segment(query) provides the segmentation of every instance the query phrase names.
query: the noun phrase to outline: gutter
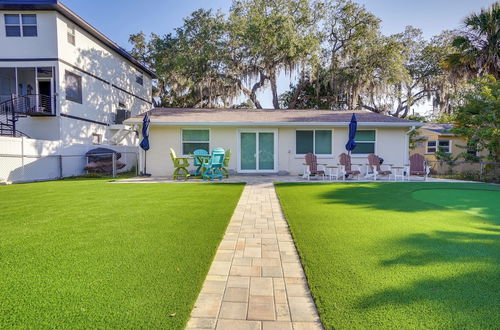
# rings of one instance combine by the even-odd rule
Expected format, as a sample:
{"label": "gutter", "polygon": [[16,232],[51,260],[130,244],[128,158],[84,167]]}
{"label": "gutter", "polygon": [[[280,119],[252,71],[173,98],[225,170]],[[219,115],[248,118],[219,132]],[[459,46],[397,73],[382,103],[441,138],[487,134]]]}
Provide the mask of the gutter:
{"label": "gutter", "polygon": [[[406,132],[405,133],[405,147],[403,161],[404,159],[404,165],[409,163],[409,151],[410,153],[409,146],[409,134],[414,131],[415,131],[416,127],[416,126],[417,125],[413,126]],[[423,126],[422,122],[421,124],[419,127]]]}
{"label": "gutter", "polygon": [[[172,126],[195,127],[271,127],[295,127],[299,126],[312,127],[347,127],[350,122],[177,122],[155,121],[154,118],[150,121],[152,126]],[[358,127],[412,127],[409,133],[417,127],[423,126],[423,123],[411,122],[358,122]],[[142,118],[132,118],[125,121],[125,124],[142,124]]]}

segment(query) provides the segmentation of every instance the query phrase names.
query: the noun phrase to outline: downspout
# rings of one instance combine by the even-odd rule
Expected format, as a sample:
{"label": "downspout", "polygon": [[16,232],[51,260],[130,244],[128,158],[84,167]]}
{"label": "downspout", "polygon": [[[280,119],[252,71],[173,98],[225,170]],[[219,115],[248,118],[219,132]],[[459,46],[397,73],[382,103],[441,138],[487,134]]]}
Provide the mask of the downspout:
{"label": "downspout", "polygon": [[408,164],[409,160],[409,134],[416,129],[416,126],[412,126],[406,133],[405,131],[405,143],[404,158],[404,165]]}

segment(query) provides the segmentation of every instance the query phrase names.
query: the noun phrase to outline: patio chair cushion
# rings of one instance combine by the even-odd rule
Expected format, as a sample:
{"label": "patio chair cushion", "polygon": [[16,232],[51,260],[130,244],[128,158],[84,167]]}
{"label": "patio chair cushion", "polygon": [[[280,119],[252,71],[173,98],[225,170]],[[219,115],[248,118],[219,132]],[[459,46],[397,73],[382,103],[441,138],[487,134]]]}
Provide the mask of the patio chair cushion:
{"label": "patio chair cushion", "polygon": [[392,174],[392,172],[388,170],[382,170],[377,172],[381,175],[388,175]]}
{"label": "patio chair cushion", "polygon": [[358,170],[346,170],[346,174],[356,175],[360,175],[362,173]]}

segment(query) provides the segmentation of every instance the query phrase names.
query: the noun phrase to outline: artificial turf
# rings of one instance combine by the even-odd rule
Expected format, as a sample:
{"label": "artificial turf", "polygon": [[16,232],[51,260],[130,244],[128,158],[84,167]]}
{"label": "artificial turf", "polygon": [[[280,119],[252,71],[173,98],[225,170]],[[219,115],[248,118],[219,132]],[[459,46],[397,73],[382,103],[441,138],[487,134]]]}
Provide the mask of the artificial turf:
{"label": "artificial turf", "polygon": [[0,328],[149,328],[182,329],[185,325],[208,270],[243,188],[241,184],[112,184],[102,180],[67,180],[61,181],[5,186],[0,187]]}
{"label": "artificial turf", "polygon": [[500,317],[500,187],[485,184],[435,183],[378,183],[310,184],[283,183],[275,185],[302,261],[322,321],[327,329],[376,328],[381,329],[408,328],[473,329],[499,328]]}

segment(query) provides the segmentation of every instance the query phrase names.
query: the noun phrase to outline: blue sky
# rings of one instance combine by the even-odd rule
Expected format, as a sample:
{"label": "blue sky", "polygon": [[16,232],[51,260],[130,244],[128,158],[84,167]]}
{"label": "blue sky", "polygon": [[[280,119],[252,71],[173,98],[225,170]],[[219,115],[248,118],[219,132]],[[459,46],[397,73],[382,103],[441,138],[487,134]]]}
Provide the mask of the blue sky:
{"label": "blue sky", "polygon": [[[138,1],[126,0],[62,0],[66,5],[98,29],[124,48],[130,48],[128,41],[128,36],[141,30],[148,34],[154,32],[161,35],[169,33],[182,24],[182,19],[198,8],[210,8],[227,12],[231,4],[231,0],[186,0],[182,1],[170,0],[142,0]],[[425,38],[429,38],[439,33],[444,29],[451,29],[459,27],[464,17],[473,12],[494,3],[494,0],[357,0],[382,20],[382,29],[384,34],[391,34],[403,31],[405,26],[412,25],[423,30]],[[269,92],[264,92],[262,102],[264,107],[271,107],[271,96]],[[286,90],[289,84],[289,78],[282,76],[279,82],[280,91]]]}

